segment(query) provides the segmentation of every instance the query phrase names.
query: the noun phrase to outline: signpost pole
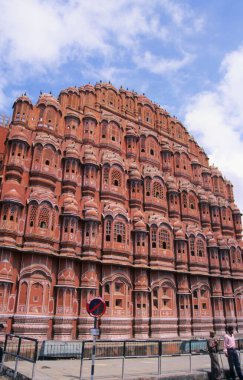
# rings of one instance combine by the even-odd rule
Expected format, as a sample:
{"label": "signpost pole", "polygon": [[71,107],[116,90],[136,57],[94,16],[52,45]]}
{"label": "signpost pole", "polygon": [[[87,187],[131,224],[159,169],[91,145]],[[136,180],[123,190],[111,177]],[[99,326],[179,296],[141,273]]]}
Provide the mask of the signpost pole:
{"label": "signpost pole", "polygon": [[[93,340],[92,357],[91,374],[91,380],[94,380],[94,371],[95,363],[96,347],[96,339],[97,335],[95,334],[93,334]],[[97,325],[98,319],[97,317],[94,317],[94,329],[97,329]]]}

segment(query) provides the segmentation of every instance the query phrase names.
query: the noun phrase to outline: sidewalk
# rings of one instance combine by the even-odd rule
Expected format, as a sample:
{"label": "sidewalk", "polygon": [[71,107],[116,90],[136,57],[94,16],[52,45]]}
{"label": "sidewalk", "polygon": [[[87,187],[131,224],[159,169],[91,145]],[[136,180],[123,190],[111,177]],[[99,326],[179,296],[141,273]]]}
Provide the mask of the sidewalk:
{"label": "sidewalk", "polygon": [[[167,357],[162,357],[161,362],[161,375],[158,377],[158,358],[130,358],[125,360],[124,373],[124,379],[128,380],[140,380],[176,379],[180,380],[185,379],[192,379],[203,380],[208,379],[208,372],[210,372],[210,359],[208,355],[192,355],[192,370],[190,373],[190,363],[189,356]],[[35,376],[35,380],[79,380],[80,376],[80,360],[74,359],[72,360],[68,359],[66,360],[54,360],[38,361],[36,365]],[[122,359],[108,359],[96,360],[95,365],[95,379],[114,380],[121,379],[122,373]],[[20,361],[18,365],[18,371],[31,379],[32,367],[31,363]],[[82,380],[90,380],[91,361],[86,359],[83,363],[82,374]],[[15,362],[6,362],[5,365],[14,370]],[[222,358],[225,368],[228,368],[227,360],[222,354]]]}

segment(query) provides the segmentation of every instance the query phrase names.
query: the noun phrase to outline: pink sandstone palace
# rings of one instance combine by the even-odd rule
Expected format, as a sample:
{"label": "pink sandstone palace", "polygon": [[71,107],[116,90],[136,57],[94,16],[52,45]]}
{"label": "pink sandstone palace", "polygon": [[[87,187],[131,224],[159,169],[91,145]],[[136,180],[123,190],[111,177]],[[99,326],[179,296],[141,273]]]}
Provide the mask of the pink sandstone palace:
{"label": "pink sandstone palace", "polygon": [[235,204],[231,183],[225,179],[217,168],[208,165],[208,157],[180,122],[144,96],[101,82],[94,86],[89,84],[78,88],[72,87],[62,91],[57,99],[50,94],[41,94],[35,106],[25,94],[14,101],[12,122],[0,128],[0,320],[6,327],[5,331],[45,339],[68,340],[89,338],[93,321],[86,311],[86,302],[96,295],[103,296],[108,309],[100,322],[101,338],[163,338],[207,335],[212,328],[220,335],[229,323],[236,327],[239,333],[243,333],[243,255],[241,213]]}

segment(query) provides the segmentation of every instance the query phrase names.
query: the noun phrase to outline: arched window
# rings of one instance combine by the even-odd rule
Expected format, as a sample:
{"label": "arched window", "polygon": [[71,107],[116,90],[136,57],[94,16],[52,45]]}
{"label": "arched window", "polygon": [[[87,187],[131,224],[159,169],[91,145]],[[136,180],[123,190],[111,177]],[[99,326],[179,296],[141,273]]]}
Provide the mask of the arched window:
{"label": "arched window", "polygon": [[109,183],[109,169],[110,168],[106,167],[105,166],[103,174],[104,176],[104,184],[108,185]]}
{"label": "arched window", "polygon": [[143,136],[140,141],[140,149],[141,153],[145,153],[145,139]]}
{"label": "arched window", "polygon": [[44,229],[48,229],[49,227],[50,216],[50,212],[49,207],[46,206],[42,206],[40,210],[38,224],[40,228]]}
{"label": "arched window", "polygon": [[119,143],[120,141],[120,131],[118,125],[117,125],[114,123],[112,123],[110,127],[111,127],[111,141]]}
{"label": "arched window", "polygon": [[111,240],[111,220],[107,219],[109,220],[106,220],[106,227],[105,231],[106,235],[105,240],[108,242],[112,241]]}
{"label": "arched window", "polygon": [[110,294],[110,286],[107,282],[107,284],[105,284],[105,286],[104,290],[106,294]]}
{"label": "arched window", "polygon": [[145,186],[145,192],[146,196],[150,196],[151,194],[151,179],[146,179]]}
{"label": "arched window", "polygon": [[36,145],[34,157],[34,161],[36,164],[40,163],[41,155],[42,151],[42,148],[39,144],[37,147]]}
{"label": "arched window", "polygon": [[164,249],[169,249],[171,248],[170,241],[170,235],[168,231],[164,229],[163,229],[159,231],[159,248]]}
{"label": "arched window", "polygon": [[194,210],[195,208],[196,210],[196,206],[195,197],[192,195],[190,195],[189,198],[189,205],[190,209]]}
{"label": "arched window", "polygon": [[151,236],[152,248],[156,248],[157,244],[156,245],[157,237],[157,232],[156,228],[152,228],[151,231]]}
{"label": "arched window", "polygon": [[32,204],[31,206],[30,204],[29,220],[29,225],[30,227],[34,227],[35,225],[37,212],[37,208],[38,208],[37,204]]}
{"label": "arched window", "polygon": [[153,197],[156,198],[163,199],[164,194],[163,193],[163,187],[161,183],[156,181],[156,182],[153,183]]}
{"label": "arched window", "polygon": [[126,237],[126,228],[124,223],[122,222],[115,222],[114,225],[114,241],[120,243],[125,243]]}
{"label": "arched window", "polygon": [[175,166],[176,168],[180,168],[180,157],[177,153],[175,156]]}
{"label": "arched window", "polygon": [[197,244],[196,242],[197,250],[197,256],[202,257],[204,256],[204,243],[202,239],[197,239]]}
{"label": "arched window", "polygon": [[191,256],[195,256],[195,239],[194,237],[190,237],[189,242],[189,248],[190,254]]}
{"label": "arched window", "polygon": [[106,139],[107,137],[107,126],[108,126],[107,122],[102,122],[101,133],[101,137],[102,139]]}
{"label": "arched window", "polygon": [[183,207],[186,208],[187,208],[187,196],[184,192],[182,195],[182,199]]}
{"label": "arched window", "polygon": [[121,187],[122,183],[122,176],[120,171],[118,170],[113,170],[111,176],[111,182],[113,186],[117,187]]}

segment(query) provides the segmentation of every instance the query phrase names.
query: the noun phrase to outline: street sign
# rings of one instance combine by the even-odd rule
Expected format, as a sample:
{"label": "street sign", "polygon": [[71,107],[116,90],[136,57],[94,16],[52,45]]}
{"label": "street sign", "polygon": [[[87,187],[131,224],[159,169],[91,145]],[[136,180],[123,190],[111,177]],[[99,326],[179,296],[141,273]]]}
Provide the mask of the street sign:
{"label": "street sign", "polygon": [[87,302],[86,309],[90,316],[97,318],[101,317],[105,312],[106,310],[106,304],[104,300],[100,297],[97,297],[91,300],[92,301]]}

